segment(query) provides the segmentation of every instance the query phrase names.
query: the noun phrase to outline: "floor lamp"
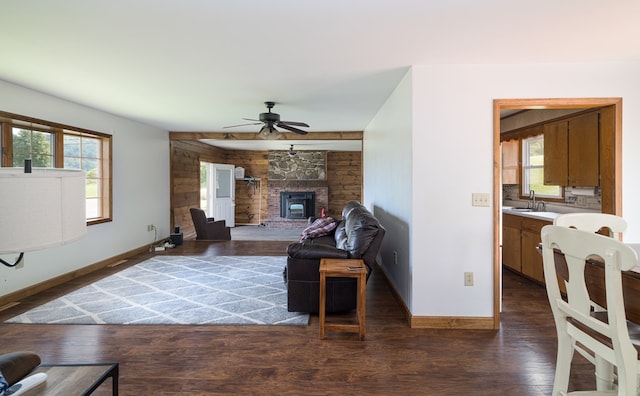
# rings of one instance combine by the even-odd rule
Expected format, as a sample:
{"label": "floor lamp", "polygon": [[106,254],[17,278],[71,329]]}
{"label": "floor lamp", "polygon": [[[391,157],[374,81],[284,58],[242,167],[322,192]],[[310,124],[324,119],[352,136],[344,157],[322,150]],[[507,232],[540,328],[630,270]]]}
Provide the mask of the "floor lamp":
{"label": "floor lamp", "polygon": [[[32,169],[30,160],[25,160],[25,168],[0,168],[0,254],[20,254],[13,264],[0,258],[1,263],[9,267],[16,267],[22,259],[25,252],[43,249],[72,242],[84,236],[86,232],[85,191],[85,173],[81,171],[58,169]],[[46,374],[38,373],[26,377],[34,367],[40,364],[40,359],[34,352],[16,352],[0,356],[0,394],[21,393],[39,385],[46,381]]]}

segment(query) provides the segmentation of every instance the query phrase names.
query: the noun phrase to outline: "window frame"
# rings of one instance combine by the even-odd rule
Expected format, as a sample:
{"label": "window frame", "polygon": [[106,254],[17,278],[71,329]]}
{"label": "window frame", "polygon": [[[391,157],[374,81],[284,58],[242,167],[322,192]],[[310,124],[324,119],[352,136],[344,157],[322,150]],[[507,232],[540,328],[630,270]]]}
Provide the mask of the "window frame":
{"label": "window frame", "polygon": [[[542,140],[544,145],[544,134],[531,135],[533,136],[522,137],[520,140],[520,156],[521,154],[520,169],[521,180],[520,187],[520,195],[525,198],[529,198],[530,194],[531,179],[530,172],[531,169],[541,169],[544,173],[544,164],[540,165],[531,165],[530,162],[531,157],[529,148],[531,145],[530,143],[535,140]],[[557,186],[559,189],[559,195],[554,195],[544,194],[536,191],[535,196],[538,198],[542,198],[553,201],[564,201],[564,186]]]}
{"label": "window frame", "polygon": [[0,129],[1,157],[0,166],[5,167],[13,167],[13,128],[18,128],[49,133],[53,134],[53,156],[54,168],[64,168],[64,135],[99,139],[101,144],[100,161],[100,194],[100,217],[87,218],[87,225],[98,224],[112,221],[113,206],[112,185],[112,135],[58,123],[11,113],[0,111]]}

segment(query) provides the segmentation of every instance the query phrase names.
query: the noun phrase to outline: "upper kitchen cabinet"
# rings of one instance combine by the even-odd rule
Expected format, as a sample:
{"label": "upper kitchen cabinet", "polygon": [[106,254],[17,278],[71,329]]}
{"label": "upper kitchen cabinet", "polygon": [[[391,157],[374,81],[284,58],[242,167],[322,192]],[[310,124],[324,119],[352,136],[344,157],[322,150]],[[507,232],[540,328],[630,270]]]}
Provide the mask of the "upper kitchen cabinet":
{"label": "upper kitchen cabinet", "polygon": [[544,182],[549,185],[572,186],[599,186],[599,112],[592,112],[564,120],[550,123],[543,125],[544,137]]}
{"label": "upper kitchen cabinet", "polygon": [[567,185],[568,177],[568,121],[565,120],[546,124],[543,126],[544,138],[544,185],[556,185],[563,186]]}
{"label": "upper kitchen cabinet", "polygon": [[502,147],[502,184],[519,184],[519,140],[509,140],[501,143]]}

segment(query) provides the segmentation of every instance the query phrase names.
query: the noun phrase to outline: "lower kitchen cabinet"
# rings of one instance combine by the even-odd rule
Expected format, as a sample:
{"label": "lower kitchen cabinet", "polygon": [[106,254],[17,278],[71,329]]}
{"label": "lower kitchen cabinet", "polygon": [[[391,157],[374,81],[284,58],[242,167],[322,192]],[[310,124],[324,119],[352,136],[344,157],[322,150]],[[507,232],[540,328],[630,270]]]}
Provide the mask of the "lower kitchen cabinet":
{"label": "lower kitchen cabinet", "polygon": [[543,226],[553,223],[548,221],[534,219],[522,216],[505,214],[503,216],[503,264],[527,277],[539,282],[544,283],[544,275],[542,257],[537,248],[541,240],[540,232]]}
{"label": "lower kitchen cabinet", "polygon": [[521,216],[504,214],[503,216],[502,251],[502,264],[520,273],[522,269],[521,258]]}

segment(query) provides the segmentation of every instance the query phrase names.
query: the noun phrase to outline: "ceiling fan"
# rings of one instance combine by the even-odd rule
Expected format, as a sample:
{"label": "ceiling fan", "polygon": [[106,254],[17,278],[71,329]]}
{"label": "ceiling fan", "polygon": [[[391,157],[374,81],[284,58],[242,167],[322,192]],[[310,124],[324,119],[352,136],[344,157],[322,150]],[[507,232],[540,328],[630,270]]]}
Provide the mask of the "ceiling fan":
{"label": "ceiling fan", "polygon": [[258,133],[258,137],[271,140],[280,138],[281,134],[275,127],[281,128],[302,135],[306,134],[309,132],[296,128],[297,126],[304,127],[310,127],[306,123],[291,121],[280,121],[280,115],[276,113],[272,113],[271,110],[274,106],[275,102],[268,101],[264,103],[268,110],[268,112],[259,114],[259,119],[253,119],[243,118],[244,120],[257,122],[230,126],[224,128],[230,128],[251,125],[257,125],[264,124]]}

